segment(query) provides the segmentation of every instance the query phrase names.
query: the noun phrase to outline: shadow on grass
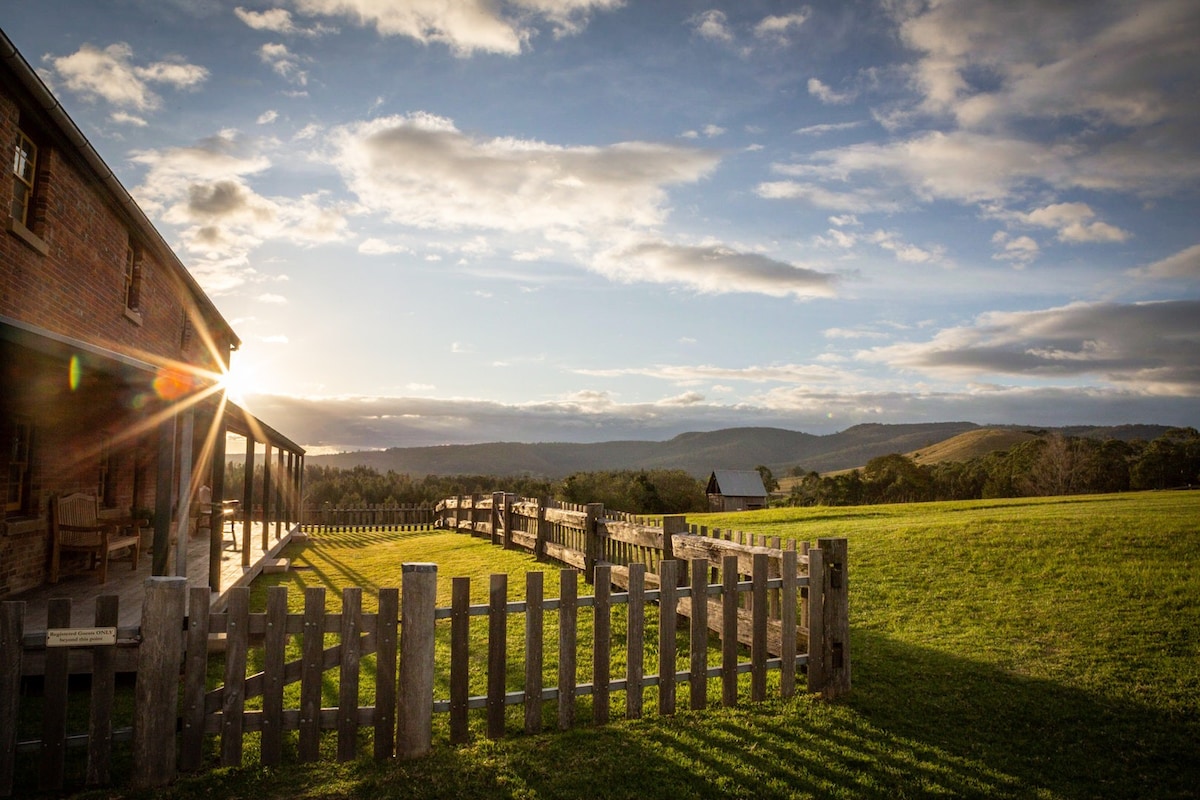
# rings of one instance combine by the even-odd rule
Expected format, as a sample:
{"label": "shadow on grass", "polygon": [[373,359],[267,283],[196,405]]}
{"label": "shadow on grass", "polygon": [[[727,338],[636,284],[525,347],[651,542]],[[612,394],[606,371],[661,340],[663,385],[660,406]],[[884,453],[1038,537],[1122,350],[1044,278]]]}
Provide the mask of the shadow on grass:
{"label": "shadow on grass", "polygon": [[1200,723],[1194,710],[1177,715],[1018,675],[868,632],[856,635],[855,691],[846,700],[827,704],[804,697],[752,705],[695,712],[531,736],[517,734],[498,742],[479,740],[457,749],[439,741],[432,756],[412,762],[320,764],[269,770],[252,766],[188,779],[152,796],[185,799],[213,796],[269,798],[400,797],[423,798],[697,798],[899,797],[1193,798],[1200,783]]}

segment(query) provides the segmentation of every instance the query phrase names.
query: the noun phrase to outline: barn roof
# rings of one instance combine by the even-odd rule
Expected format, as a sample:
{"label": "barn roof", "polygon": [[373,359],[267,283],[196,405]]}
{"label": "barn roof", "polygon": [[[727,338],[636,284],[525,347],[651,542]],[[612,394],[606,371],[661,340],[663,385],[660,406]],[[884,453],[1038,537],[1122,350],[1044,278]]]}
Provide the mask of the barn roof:
{"label": "barn roof", "polygon": [[719,494],[732,497],[751,497],[756,496],[765,497],[768,493],[764,487],[760,473],[755,470],[716,470],[711,474],[706,493],[711,494]]}

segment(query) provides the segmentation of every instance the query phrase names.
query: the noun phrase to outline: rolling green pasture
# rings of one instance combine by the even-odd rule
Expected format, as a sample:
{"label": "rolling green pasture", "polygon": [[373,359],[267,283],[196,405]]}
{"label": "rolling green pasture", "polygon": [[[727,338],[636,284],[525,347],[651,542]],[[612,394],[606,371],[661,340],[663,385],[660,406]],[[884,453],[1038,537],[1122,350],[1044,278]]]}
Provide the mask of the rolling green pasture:
{"label": "rolling green pasture", "polygon": [[[738,707],[658,717],[651,691],[643,720],[620,721],[624,694],[614,692],[614,720],[608,727],[592,727],[583,701],[576,730],[540,734],[526,737],[512,715],[506,739],[487,742],[478,723],[473,743],[453,748],[439,738],[432,756],[415,762],[380,764],[369,761],[227,769],[184,779],[155,798],[551,798],[566,797],[649,798],[938,797],[1195,798],[1200,781],[1200,491],[844,508],[800,508],[689,517],[689,522],[807,540],[844,535],[849,541],[853,692],[830,704],[806,696]],[[523,596],[526,569],[546,570],[546,596],[557,596],[555,568],[452,533],[324,533],[289,553],[300,570],[263,579],[254,587],[254,608],[261,609],[267,584],[288,585],[294,612],[300,610],[303,585],[326,585],[332,611],[341,586],[398,586],[400,561],[438,562],[441,604],[448,604],[451,576],[474,576],[474,602],[486,603],[488,573],[508,572],[511,600]],[[581,612],[580,641],[589,635]],[[614,636],[624,636],[615,617]]]}

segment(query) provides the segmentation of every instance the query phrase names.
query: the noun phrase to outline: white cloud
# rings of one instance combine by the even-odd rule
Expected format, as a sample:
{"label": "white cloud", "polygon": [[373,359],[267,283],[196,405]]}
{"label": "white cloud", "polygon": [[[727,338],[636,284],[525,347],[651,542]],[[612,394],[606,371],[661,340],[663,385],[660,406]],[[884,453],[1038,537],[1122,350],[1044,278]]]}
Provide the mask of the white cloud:
{"label": "white cloud", "polygon": [[853,92],[837,92],[817,78],[810,78],[807,85],[809,94],[815,97],[825,104],[843,104],[851,102],[857,94]]}
{"label": "white cloud", "polygon": [[450,119],[420,112],[404,116],[389,116],[341,127],[332,132],[332,161],[361,202],[398,223],[420,228],[455,229],[470,227],[512,231],[573,231],[654,226],[666,219],[666,187],[697,181],[717,166],[717,154],[691,148],[641,142],[624,142],[602,147],[588,146],[565,147],[532,140],[472,137],[458,130]]}
{"label": "white cloud", "polygon": [[1002,249],[993,255],[994,259],[1012,262],[1018,268],[1024,267],[1035,260],[1040,253],[1040,248],[1036,241],[1028,236],[1011,237],[1006,231],[997,231],[992,238],[992,243]]}
{"label": "white cloud", "polygon": [[852,121],[854,122],[816,124],[805,126],[796,130],[794,134],[801,135],[819,135],[857,128],[864,124],[860,121]]}
{"label": "white cloud", "polygon": [[848,373],[824,366],[807,364],[780,364],[782,365],[738,367],[731,368],[708,365],[663,365],[648,367],[601,369],[575,369],[575,373],[594,377],[613,378],[633,375],[658,379],[681,385],[696,385],[718,380],[756,383],[776,383],[806,385],[814,383],[833,383],[847,380]]}
{"label": "white cloud", "polygon": [[704,38],[720,42],[728,43],[734,40],[733,32],[729,29],[726,14],[718,10],[709,10],[695,15],[688,22],[697,34]]}
{"label": "white cloud", "polygon": [[717,137],[723,135],[726,131],[726,129],[714,124],[710,124],[703,127],[703,132],[706,137],[711,138]]}
{"label": "white cloud", "polygon": [[778,199],[801,200],[817,207],[831,210],[858,213],[874,211],[898,211],[901,207],[900,203],[886,195],[882,190],[872,187],[839,190],[826,188],[815,183],[795,181],[775,181],[760,183],[755,190],[756,194],[766,199]]}
{"label": "white cloud", "polygon": [[260,338],[260,341],[269,344],[289,344],[289,338],[283,334],[276,334]]}
{"label": "white cloud", "polygon": [[413,251],[406,245],[394,243],[390,243],[382,239],[372,237],[364,240],[358,247],[358,252],[367,255],[382,255],[400,253],[412,253]]}
{"label": "white cloud", "polygon": [[1071,243],[1098,242],[1122,242],[1129,238],[1130,234],[1124,230],[1103,222],[1093,220],[1095,213],[1086,203],[1055,203],[1024,214],[1018,214],[1017,218],[1028,224],[1057,230],[1057,236],[1060,241]]}
{"label": "white cloud", "polygon": [[270,66],[272,70],[285,79],[302,86],[307,85],[307,72],[301,68],[302,58],[289,51],[285,44],[278,43],[266,43],[259,48],[259,57],[262,62]]}
{"label": "white cloud", "polygon": [[287,304],[287,298],[281,295],[270,293],[264,293],[257,296],[256,301],[264,304],[281,305]]}
{"label": "white cloud", "polygon": [[867,241],[891,253],[900,261],[908,263],[937,263],[942,260],[944,253],[944,248],[940,246],[920,247],[903,240],[899,233],[893,231],[877,230],[862,237]]}
{"label": "white cloud", "polygon": [[1196,244],[1170,256],[1147,265],[1127,271],[1129,275],[1140,278],[1153,279],[1200,279],[1200,244]]}
{"label": "white cloud", "polygon": [[147,127],[148,123],[145,119],[136,115],[121,111],[117,111],[110,115],[110,119],[117,123],[132,125],[136,127]]}
{"label": "white cloud", "polygon": [[181,61],[160,61],[140,66],[133,63],[133,50],[127,43],[115,43],[102,50],[90,44],[85,44],[74,54],[67,56],[47,56],[46,60],[51,64],[66,88],[88,99],[101,99],[113,105],[142,112],[154,110],[161,106],[161,98],[151,89],[150,84],[162,84],[177,89],[191,89],[204,82],[209,74],[206,68]]}
{"label": "white cloud", "polygon": [[592,12],[619,8],[623,0],[509,0],[510,16],[502,15],[500,4],[486,0],[461,0],[455,3],[447,3],[440,0],[293,0],[297,10],[304,15],[340,17],[357,24],[374,27],[380,35],[409,37],[423,43],[445,44],[458,56],[466,57],[478,52],[517,55],[537,32],[536,24],[544,22],[550,26],[556,36],[578,33],[585,26]]}
{"label": "white cloud", "polygon": [[620,246],[600,254],[591,265],[594,270],[614,280],[626,283],[642,282],[683,285],[700,292],[714,294],[747,292],[779,297],[791,296],[801,298],[834,296],[835,280],[831,275],[812,269],[774,260],[756,253],[739,252],[721,245],[687,246],[657,241],[648,241],[628,246]]}
{"label": "white cloud", "polygon": [[257,150],[255,143],[238,135],[236,131],[223,131],[192,146],[133,152],[132,160],[148,168],[143,183],[133,192],[147,212],[159,214],[165,222],[183,226],[181,238],[187,251],[207,258],[213,283],[202,282],[206,289],[219,293],[243,282],[236,273],[246,273],[248,253],[268,239],[280,239],[306,245],[342,240],[349,235],[344,211],[328,202],[324,194],[315,193],[294,198],[262,196],[249,185],[252,177],[270,168],[272,162]]}
{"label": "white cloud", "polygon": [[275,122],[278,118],[278,112],[274,110],[268,110],[259,115],[255,122],[260,125],[266,125]]}
{"label": "white cloud", "polygon": [[786,43],[791,32],[803,26],[812,13],[810,8],[804,7],[800,11],[785,15],[772,15],[765,18],[755,25],[754,30],[755,36],[761,39],[771,40],[781,43]]}
{"label": "white cloud", "polygon": [[337,31],[334,29],[319,24],[308,28],[296,25],[290,11],[280,8],[270,9],[261,12],[251,11],[237,6],[233,12],[245,24],[252,29],[288,35],[314,36]]}

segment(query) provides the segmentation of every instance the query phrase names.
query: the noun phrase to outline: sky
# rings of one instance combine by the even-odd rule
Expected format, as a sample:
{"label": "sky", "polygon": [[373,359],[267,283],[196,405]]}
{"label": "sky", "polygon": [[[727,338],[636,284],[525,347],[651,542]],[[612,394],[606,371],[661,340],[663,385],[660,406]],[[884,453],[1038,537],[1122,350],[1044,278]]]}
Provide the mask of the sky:
{"label": "sky", "polygon": [[682,432],[750,425],[829,433],[863,423],[956,421],[1037,426],[1139,423],[1200,426],[1200,23],[1195,0],[786,2],[643,0],[45,0],[4,4],[0,24],[243,339],[232,359],[242,404],[313,453],[484,441],[663,440]]}

